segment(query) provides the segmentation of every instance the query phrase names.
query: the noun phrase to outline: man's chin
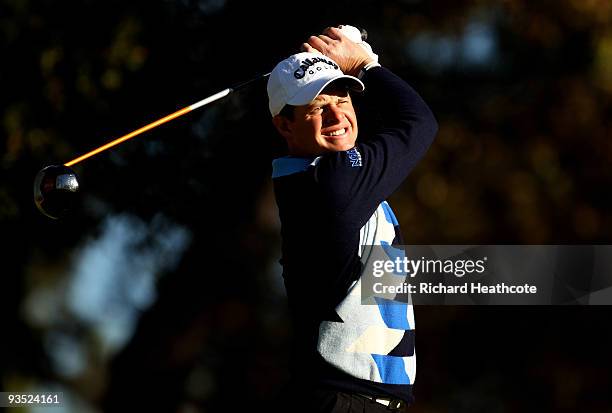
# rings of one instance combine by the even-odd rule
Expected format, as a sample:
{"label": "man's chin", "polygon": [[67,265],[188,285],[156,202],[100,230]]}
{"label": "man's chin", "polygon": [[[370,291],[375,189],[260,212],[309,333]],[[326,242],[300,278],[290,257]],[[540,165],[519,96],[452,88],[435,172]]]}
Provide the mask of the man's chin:
{"label": "man's chin", "polygon": [[347,151],[351,149],[355,146],[355,140],[344,139],[340,141],[327,140],[327,144],[325,146],[328,151],[333,152]]}

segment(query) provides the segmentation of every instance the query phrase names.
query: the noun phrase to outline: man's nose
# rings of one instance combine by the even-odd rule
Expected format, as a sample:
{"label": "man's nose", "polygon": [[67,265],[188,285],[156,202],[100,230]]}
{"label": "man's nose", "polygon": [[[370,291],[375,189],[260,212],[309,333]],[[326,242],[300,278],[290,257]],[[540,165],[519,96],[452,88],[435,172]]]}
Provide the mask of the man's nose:
{"label": "man's nose", "polygon": [[327,113],[325,119],[325,123],[328,125],[332,125],[341,122],[344,118],[344,114],[341,109],[336,106],[332,105],[329,105]]}

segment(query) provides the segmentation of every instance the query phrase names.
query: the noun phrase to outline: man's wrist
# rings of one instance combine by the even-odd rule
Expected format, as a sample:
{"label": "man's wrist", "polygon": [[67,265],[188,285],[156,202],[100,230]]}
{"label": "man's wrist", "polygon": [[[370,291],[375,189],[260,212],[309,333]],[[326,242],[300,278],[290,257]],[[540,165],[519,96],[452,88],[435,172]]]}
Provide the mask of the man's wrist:
{"label": "man's wrist", "polygon": [[381,67],[381,66],[378,62],[374,61],[370,61],[370,62],[364,65],[361,69],[358,74],[358,78],[361,79],[364,77],[366,72],[371,69],[375,67]]}

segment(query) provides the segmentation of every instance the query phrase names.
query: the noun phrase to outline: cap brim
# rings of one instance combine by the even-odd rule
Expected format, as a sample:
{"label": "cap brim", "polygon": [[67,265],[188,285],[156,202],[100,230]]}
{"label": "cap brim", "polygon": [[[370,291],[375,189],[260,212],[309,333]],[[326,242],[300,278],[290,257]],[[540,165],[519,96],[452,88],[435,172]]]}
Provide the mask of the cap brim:
{"label": "cap brim", "polygon": [[312,101],[328,86],[332,83],[340,80],[344,81],[348,84],[350,89],[359,92],[363,92],[365,88],[364,84],[356,77],[348,75],[341,75],[328,79],[323,78],[311,83],[297,94],[288,100],[286,104],[297,106],[306,105]]}

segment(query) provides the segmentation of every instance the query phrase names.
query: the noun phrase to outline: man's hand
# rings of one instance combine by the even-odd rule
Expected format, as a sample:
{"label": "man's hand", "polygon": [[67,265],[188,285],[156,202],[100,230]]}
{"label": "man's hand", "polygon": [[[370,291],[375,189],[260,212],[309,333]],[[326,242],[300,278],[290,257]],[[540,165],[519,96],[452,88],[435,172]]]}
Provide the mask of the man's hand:
{"label": "man's hand", "polygon": [[362,68],[367,64],[375,61],[362,46],[350,40],[340,29],[334,27],[330,27],[325,29],[321,35],[310,37],[307,43],[303,43],[301,50],[307,52],[319,52],[331,58],[339,65],[341,70],[346,74],[357,76]]}

